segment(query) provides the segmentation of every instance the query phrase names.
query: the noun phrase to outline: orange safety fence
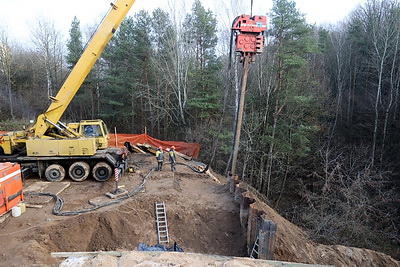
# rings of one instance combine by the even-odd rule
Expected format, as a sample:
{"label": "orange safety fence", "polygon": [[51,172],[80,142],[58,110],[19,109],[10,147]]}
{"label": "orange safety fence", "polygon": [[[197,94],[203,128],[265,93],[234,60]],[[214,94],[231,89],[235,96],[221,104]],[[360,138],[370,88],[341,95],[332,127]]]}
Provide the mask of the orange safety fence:
{"label": "orange safety fence", "polygon": [[[175,150],[193,158],[198,158],[200,151],[201,146],[197,143],[189,143],[177,141],[162,141],[152,137],[146,134],[117,134],[117,139],[118,143],[117,147],[123,147],[125,142],[127,141],[134,145],[146,143],[158,148],[160,145],[165,150],[170,147],[175,146]],[[110,134],[110,138],[109,143],[110,146],[116,146],[116,141],[115,134]],[[0,131],[0,135],[6,133],[9,131]]]}
{"label": "orange safety fence", "polygon": [[[123,147],[125,141],[127,141],[134,145],[146,143],[151,145],[157,148],[160,146],[165,150],[170,147],[175,146],[175,150],[179,152],[189,156],[193,158],[198,158],[200,151],[200,144],[196,143],[189,143],[177,141],[162,141],[152,137],[146,134],[117,134],[118,147]],[[115,134],[110,134],[110,138],[109,143],[110,146],[116,146]]]}

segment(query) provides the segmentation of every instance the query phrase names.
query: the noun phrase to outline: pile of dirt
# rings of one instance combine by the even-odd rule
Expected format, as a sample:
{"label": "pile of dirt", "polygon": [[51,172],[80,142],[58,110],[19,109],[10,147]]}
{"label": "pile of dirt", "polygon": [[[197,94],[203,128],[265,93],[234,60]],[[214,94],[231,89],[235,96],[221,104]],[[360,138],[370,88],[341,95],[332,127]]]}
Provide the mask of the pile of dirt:
{"label": "pile of dirt", "polygon": [[[4,266],[30,266],[34,265],[47,266],[60,264],[62,259],[51,257],[50,252],[106,251],[135,251],[139,243],[154,245],[158,242],[156,228],[154,206],[156,202],[165,202],[169,229],[170,245],[175,242],[186,252],[228,256],[247,257],[246,234],[240,223],[239,208],[227,186],[216,183],[209,175],[196,173],[186,166],[178,165],[176,172],[171,172],[167,164],[161,172],[153,172],[147,182],[144,191],[118,204],[105,207],[92,212],[71,216],[56,216],[52,214],[53,200],[39,209],[28,208],[26,213],[16,218],[8,217],[0,226],[0,260]],[[324,264],[336,264],[340,266],[398,266],[398,262],[386,255],[371,251],[339,246],[325,246],[313,243],[303,231],[286,220],[265,204],[259,203],[265,208],[270,219],[278,224],[277,238],[275,256],[276,260]],[[91,179],[81,182],[74,182],[59,195],[66,201],[62,211],[80,210],[91,207],[89,200],[101,197],[115,189],[115,182],[111,180],[102,184]],[[136,171],[132,174],[125,174],[119,182],[126,190],[131,191],[137,187],[151,168],[156,165],[154,157],[150,155],[131,154]],[[28,186],[38,181],[38,179],[26,179],[23,187]]]}
{"label": "pile of dirt", "polygon": [[[0,242],[7,245],[0,249],[0,259],[4,265],[50,265],[60,263],[61,259],[53,259],[49,253],[67,251],[72,252],[82,251],[135,250],[139,243],[143,242],[150,245],[154,245],[158,243],[155,221],[154,206],[156,202],[165,202],[169,228],[170,244],[176,242],[187,252],[233,256],[246,256],[246,245],[239,221],[239,210],[224,186],[216,184],[208,175],[195,173],[186,166],[177,165],[177,172],[171,172],[167,164],[162,172],[153,172],[148,180],[144,191],[118,204],[99,209],[93,212],[67,217],[54,216],[51,212],[54,201],[44,204],[42,209],[34,209],[28,208],[26,213],[16,218],[9,217],[1,224],[0,237]],[[62,211],[81,210],[92,206],[87,201],[115,190],[115,182],[111,180],[104,183],[100,183],[93,180],[88,180],[81,182],[70,181],[71,185],[59,195],[66,202]],[[118,182],[130,191],[137,187],[141,182],[144,176],[155,164],[154,156],[134,155],[136,170],[135,174],[127,174]],[[38,181],[38,179],[29,179],[24,182],[24,187]]]}

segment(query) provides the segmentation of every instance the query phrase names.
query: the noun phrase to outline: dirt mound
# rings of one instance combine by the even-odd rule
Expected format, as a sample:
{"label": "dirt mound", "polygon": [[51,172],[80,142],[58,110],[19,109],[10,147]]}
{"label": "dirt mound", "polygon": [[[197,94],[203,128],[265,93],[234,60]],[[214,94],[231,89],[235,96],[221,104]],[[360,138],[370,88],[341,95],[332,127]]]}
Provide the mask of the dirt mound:
{"label": "dirt mound", "polygon": [[[162,172],[153,172],[146,184],[145,191],[119,204],[106,207],[93,212],[67,217],[58,217],[51,214],[52,201],[41,209],[28,209],[26,213],[17,218],[9,218],[1,225],[0,240],[3,244],[9,244],[0,249],[2,263],[11,266],[36,264],[41,265],[49,265],[57,263],[60,259],[51,258],[50,253],[66,251],[74,252],[81,251],[135,250],[140,241],[153,246],[158,242],[155,222],[154,203],[164,201],[166,206],[170,237],[170,243],[177,242],[186,252],[192,252],[233,256],[246,256],[245,239],[242,233],[239,218],[237,205],[231,200],[231,196],[222,185],[218,185],[205,174],[197,174],[185,166],[177,165],[177,172],[170,172],[168,164]],[[63,210],[80,210],[91,206],[88,201],[113,190],[115,185],[113,181],[101,183],[89,180],[79,183],[71,182],[71,186],[59,195],[66,201]],[[142,181],[143,177],[154,165],[152,156],[136,156],[137,170],[136,174],[126,174],[120,182],[129,191],[133,190]],[[26,185],[38,180],[25,180]]]}

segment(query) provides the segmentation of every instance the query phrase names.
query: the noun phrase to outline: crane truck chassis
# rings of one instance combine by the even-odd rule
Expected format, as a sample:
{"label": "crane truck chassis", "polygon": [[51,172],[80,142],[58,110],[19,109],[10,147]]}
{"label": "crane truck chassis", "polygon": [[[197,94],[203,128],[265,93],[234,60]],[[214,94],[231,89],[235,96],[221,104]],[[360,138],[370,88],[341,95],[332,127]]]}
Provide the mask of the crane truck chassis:
{"label": "crane truck chassis", "polygon": [[[11,155],[7,155],[2,146],[10,145],[3,140],[15,140],[19,132],[12,132],[1,135],[0,146],[0,162],[15,162],[20,164],[23,179],[35,173],[40,177],[44,177],[49,181],[62,181],[67,175],[74,181],[83,181],[91,175],[95,180],[102,182],[108,180],[112,175],[114,169],[119,168],[119,173],[123,174],[127,167],[127,162],[128,148],[118,148],[108,147],[108,138],[109,134],[105,124],[102,120],[84,120],[77,123],[70,123],[67,127],[73,129],[84,137],[77,138],[59,139],[55,138],[39,139],[34,138],[27,140],[27,146],[15,146],[12,151]],[[90,145],[79,146],[75,145],[78,140],[82,141]],[[89,133],[87,129],[92,129]]]}
{"label": "crane truck chassis", "polygon": [[24,177],[31,171],[38,173],[40,177],[45,176],[48,181],[61,181],[66,177],[68,169],[68,176],[75,181],[82,181],[91,175],[96,181],[105,181],[111,177],[114,170],[118,168],[121,175],[127,168],[127,158],[128,150],[124,148],[113,148],[108,146],[109,137],[107,128],[102,120],[84,120],[77,123],[66,124],[60,121],[62,116],[79,89],[88,74],[135,1],[136,0],[116,0],[105,17],[76,64],[55,97],[50,95],[51,104],[46,111],[38,116],[36,122],[25,130],[6,133],[0,136],[0,162],[15,162],[21,164]]}
{"label": "crane truck chassis", "polygon": [[44,177],[49,181],[62,181],[67,175],[66,169],[68,172],[68,176],[74,181],[83,181],[91,175],[95,180],[102,182],[107,180],[111,177],[115,168],[121,169],[122,173],[127,169],[127,153],[125,148],[109,148],[105,150],[97,150],[95,154],[90,156],[54,156],[36,157],[16,154],[11,156],[0,155],[0,161],[5,162],[13,162],[21,164],[21,171],[24,178],[31,176],[33,173],[37,173],[41,178]]}

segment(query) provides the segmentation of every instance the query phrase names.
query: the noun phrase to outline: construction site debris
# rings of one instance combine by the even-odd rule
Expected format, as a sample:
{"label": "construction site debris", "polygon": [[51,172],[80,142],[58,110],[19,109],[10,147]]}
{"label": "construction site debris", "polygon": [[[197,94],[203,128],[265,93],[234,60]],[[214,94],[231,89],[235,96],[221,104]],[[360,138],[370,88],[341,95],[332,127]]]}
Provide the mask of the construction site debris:
{"label": "construction site debris", "polygon": [[154,246],[149,246],[144,243],[139,243],[137,250],[140,251],[169,251],[180,252],[184,252],[184,250],[175,242],[173,246],[169,247],[167,247],[164,245],[158,244]]}

